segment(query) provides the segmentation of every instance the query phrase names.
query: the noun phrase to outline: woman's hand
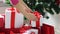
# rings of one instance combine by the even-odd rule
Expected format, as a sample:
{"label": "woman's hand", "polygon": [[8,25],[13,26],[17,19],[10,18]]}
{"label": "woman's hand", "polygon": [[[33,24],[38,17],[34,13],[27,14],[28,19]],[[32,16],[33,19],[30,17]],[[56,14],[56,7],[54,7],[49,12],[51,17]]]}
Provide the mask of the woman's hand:
{"label": "woman's hand", "polygon": [[23,0],[19,0],[25,7],[27,12],[33,12],[24,2]]}
{"label": "woman's hand", "polygon": [[[11,4],[12,3],[15,8],[16,6],[16,8],[19,12],[23,13],[23,14],[28,20],[32,20],[36,21],[37,19],[35,15],[30,12],[34,12],[22,1],[24,0],[11,0]],[[13,3],[16,2],[15,4]]]}

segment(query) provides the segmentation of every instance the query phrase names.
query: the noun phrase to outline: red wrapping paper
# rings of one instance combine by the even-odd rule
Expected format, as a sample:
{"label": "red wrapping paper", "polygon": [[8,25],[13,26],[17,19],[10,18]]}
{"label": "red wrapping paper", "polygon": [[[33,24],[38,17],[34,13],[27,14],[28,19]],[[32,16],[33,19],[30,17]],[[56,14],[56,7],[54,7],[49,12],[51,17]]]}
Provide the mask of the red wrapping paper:
{"label": "red wrapping paper", "polygon": [[46,24],[43,24],[43,25],[41,29],[42,34],[54,34],[54,27]]}
{"label": "red wrapping paper", "polygon": [[10,31],[10,34],[14,34],[14,32],[12,31]]}
{"label": "red wrapping paper", "polygon": [[0,16],[0,28],[4,28],[4,17],[1,13]]}

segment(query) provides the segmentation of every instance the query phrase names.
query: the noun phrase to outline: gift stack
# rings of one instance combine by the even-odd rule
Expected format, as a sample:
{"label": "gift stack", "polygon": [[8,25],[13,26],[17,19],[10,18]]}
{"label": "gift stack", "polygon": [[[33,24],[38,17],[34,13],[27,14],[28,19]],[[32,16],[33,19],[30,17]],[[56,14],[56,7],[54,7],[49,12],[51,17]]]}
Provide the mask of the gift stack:
{"label": "gift stack", "polygon": [[30,19],[29,24],[25,24],[24,21],[24,15],[21,13],[17,12],[17,9],[13,7],[10,8],[8,8],[5,10],[5,14],[1,14],[0,17],[0,33],[3,34],[54,34],[54,27],[50,26],[46,24],[43,24],[41,27],[40,23],[40,19],[41,17],[40,13],[39,13],[36,11],[32,13],[39,19],[37,21],[33,21],[31,20]]}

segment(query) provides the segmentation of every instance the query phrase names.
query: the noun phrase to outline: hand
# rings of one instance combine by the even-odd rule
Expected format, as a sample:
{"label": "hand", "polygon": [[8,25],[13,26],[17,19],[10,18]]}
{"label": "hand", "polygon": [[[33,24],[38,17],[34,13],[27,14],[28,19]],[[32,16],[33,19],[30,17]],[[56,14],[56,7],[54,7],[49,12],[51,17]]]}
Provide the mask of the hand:
{"label": "hand", "polygon": [[[16,9],[24,15],[28,20],[32,20],[36,21],[37,19],[35,15],[30,12],[34,12],[22,1],[24,0],[21,0],[17,1],[19,0],[15,0],[12,2],[16,1],[17,2],[18,1],[18,3],[12,6],[16,7]],[[12,1],[13,0],[11,0],[11,1]]]}
{"label": "hand", "polygon": [[34,14],[30,13],[29,14],[28,12],[27,17],[29,20],[37,21],[38,20],[36,16]]}
{"label": "hand", "polygon": [[24,6],[26,7],[23,7],[27,9],[24,9],[28,12],[33,12],[24,2],[23,0],[18,1]]}

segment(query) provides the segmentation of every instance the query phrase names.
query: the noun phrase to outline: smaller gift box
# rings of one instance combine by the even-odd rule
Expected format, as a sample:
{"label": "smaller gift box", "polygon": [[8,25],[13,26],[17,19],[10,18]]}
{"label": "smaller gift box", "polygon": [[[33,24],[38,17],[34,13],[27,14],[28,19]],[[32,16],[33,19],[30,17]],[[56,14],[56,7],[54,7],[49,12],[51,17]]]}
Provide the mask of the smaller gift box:
{"label": "smaller gift box", "polygon": [[42,28],[41,26],[41,33],[44,34],[55,34],[54,29],[54,27],[46,24],[43,24]]}

